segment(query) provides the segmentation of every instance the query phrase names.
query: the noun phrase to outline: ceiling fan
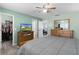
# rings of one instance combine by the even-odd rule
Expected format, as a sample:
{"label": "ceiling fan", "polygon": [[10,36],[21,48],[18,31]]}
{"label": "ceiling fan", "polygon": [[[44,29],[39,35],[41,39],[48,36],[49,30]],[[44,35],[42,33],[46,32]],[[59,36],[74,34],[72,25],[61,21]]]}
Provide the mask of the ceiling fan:
{"label": "ceiling fan", "polygon": [[47,3],[45,4],[41,7],[35,7],[37,8],[41,10],[43,10],[41,11],[47,13],[51,12],[56,9],[56,5],[55,7],[52,3]]}

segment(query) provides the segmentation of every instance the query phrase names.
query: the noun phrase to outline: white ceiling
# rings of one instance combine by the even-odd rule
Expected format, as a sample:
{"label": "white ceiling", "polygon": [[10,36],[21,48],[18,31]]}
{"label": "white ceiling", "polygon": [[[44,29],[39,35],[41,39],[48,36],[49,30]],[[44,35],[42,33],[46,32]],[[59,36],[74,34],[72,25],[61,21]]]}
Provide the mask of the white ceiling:
{"label": "white ceiling", "polygon": [[56,8],[55,12],[49,13],[48,14],[46,13],[39,12],[40,10],[34,7],[41,6],[44,4],[40,3],[0,3],[0,7],[1,7],[15,11],[26,14],[37,17],[44,19],[48,19],[50,16],[50,18],[56,14],[61,14],[65,13],[69,12],[67,13],[72,12],[79,12],[79,4],[77,3],[57,3],[53,4],[57,7]]}

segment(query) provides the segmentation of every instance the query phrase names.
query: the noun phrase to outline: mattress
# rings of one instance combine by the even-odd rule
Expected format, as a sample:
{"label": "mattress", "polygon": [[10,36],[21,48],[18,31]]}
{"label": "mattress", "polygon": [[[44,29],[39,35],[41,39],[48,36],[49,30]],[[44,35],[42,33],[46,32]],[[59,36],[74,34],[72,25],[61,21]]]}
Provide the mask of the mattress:
{"label": "mattress", "polygon": [[77,51],[76,42],[75,41],[77,40],[73,39],[65,38],[58,37],[54,37],[48,36],[49,37],[45,37],[31,40],[32,41],[29,41],[19,48],[18,52],[17,53],[17,54],[22,55],[77,55],[78,54]]}

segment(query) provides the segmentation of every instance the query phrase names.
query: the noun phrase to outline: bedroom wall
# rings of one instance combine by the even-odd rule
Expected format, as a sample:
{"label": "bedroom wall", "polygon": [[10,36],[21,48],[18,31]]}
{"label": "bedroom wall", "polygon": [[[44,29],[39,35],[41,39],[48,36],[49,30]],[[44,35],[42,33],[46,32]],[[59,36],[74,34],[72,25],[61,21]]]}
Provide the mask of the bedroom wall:
{"label": "bedroom wall", "polygon": [[48,24],[52,25],[48,28],[53,29],[54,27],[54,20],[60,19],[58,20],[65,19],[70,19],[70,29],[73,30],[74,30],[74,38],[79,39],[79,12],[74,12],[72,13],[64,13],[59,15],[61,16],[54,16],[50,19],[50,23]]}
{"label": "bedroom wall", "polygon": [[19,23],[23,23],[32,24],[32,20],[36,19],[41,20],[40,18],[35,17],[27,15],[20,13],[10,10],[2,8],[0,8],[0,12],[7,13],[13,15],[14,15],[14,28],[15,26],[14,33],[14,40],[16,45],[17,41],[17,33],[20,29],[19,25],[21,24]]}

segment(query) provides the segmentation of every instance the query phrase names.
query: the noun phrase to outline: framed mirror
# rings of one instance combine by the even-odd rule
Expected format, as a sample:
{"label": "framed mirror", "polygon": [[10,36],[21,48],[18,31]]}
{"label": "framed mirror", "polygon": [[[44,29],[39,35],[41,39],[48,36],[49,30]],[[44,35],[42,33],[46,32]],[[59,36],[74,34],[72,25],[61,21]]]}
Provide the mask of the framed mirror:
{"label": "framed mirror", "polygon": [[54,28],[56,29],[57,28],[62,30],[66,30],[65,29],[67,30],[70,29],[70,19],[64,19],[62,20],[54,20]]}

